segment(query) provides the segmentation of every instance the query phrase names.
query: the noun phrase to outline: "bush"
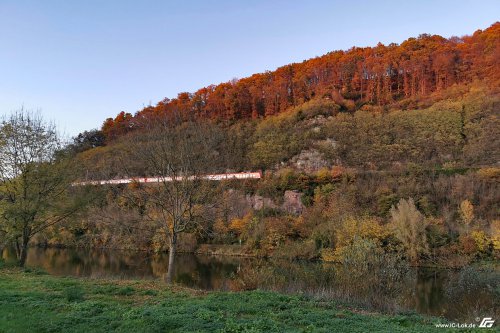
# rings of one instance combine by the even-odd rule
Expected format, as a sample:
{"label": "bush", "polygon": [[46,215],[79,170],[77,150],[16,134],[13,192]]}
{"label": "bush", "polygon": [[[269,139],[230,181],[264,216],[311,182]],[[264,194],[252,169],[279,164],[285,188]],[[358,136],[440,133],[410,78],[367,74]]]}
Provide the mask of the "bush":
{"label": "bush", "polygon": [[239,238],[241,239],[245,237],[249,227],[251,224],[253,217],[252,213],[247,213],[246,215],[241,218],[236,218],[231,221],[228,229],[232,232]]}
{"label": "bush", "polygon": [[410,273],[408,262],[399,253],[387,253],[375,241],[356,237],[352,243],[336,251],[335,255],[336,259],[340,261],[342,267],[337,273],[334,280],[337,285],[349,299],[365,299],[369,304],[376,305],[381,308],[390,308],[394,306],[398,303],[397,299],[403,297],[403,287],[414,275]]}
{"label": "bush", "polygon": [[477,269],[471,266],[468,266],[461,269],[458,274],[458,278],[450,278],[445,285],[445,293],[446,297],[453,301],[460,300],[453,308],[454,313],[448,313],[448,317],[461,317],[474,315],[480,317],[486,313],[494,317],[499,315],[500,303],[500,288],[497,287],[500,285],[500,272],[490,269]]}
{"label": "bush", "polygon": [[374,218],[364,218],[358,219],[350,217],[343,221],[340,227],[336,232],[336,242],[335,246],[340,248],[341,247],[346,246],[352,243],[356,237],[372,240],[376,243],[379,244],[388,237],[389,233],[384,226],[383,226]]}
{"label": "bush", "polygon": [[489,251],[490,240],[488,238],[484,231],[476,231],[478,230],[471,232],[471,236],[475,243],[477,249],[480,254],[484,254]]}
{"label": "bush", "polygon": [[372,265],[378,265],[379,257],[384,251],[372,240],[366,239],[356,236],[351,243],[345,246],[337,248],[335,252],[335,256],[344,266],[348,267],[354,276],[361,276],[368,273]]}

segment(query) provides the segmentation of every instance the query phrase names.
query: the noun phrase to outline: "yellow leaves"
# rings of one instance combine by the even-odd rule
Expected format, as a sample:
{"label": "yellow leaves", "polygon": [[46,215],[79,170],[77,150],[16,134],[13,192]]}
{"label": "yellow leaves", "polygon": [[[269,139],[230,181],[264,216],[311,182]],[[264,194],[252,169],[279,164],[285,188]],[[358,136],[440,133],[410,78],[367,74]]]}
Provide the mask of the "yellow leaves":
{"label": "yellow leaves", "polygon": [[482,168],[477,171],[478,176],[483,179],[487,180],[492,179],[490,180],[500,179],[500,168],[492,167],[488,168]]}
{"label": "yellow leaves", "polygon": [[326,183],[330,181],[331,179],[331,173],[329,169],[327,168],[321,168],[316,174],[316,178],[319,184],[320,183]]}
{"label": "yellow leaves", "polygon": [[322,168],[318,171],[317,172],[315,176],[317,182],[321,184],[324,184],[333,181],[341,179],[342,177],[345,172],[344,168],[340,166],[335,166],[331,169],[326,168]]}
{"label": "yellow leaves", "polygon": [[490,241],[484,231],[472,231],[471,236],[474,241],[477,248],[479,252],[486,252],[489,246],[490,242]]}
{"label": "yellow leaves", "polygon": [[429,217],[425,219],[427,220],[429,225],[440,227],[443,227],[445,224],[445,222],[443,218],[441,217]]}
{"label": "yellow leaves", "polygon": [[380,241],[389,236],[390,232],[385,227],[381,225],[377,219],[373,218],[368,218],[356,219],[351,217],[344,220],[344,221],[339,229],[336,234],[336,243],[337,247],[345,246],[349,244],[353,241],[355,237],[360,237],[366,239],[370,239]]}
{"label": "yellow leaves", "polygon": [[360,240],[365,240],[371,242],[374,244],[380,243],[390,235],[390,230],[385,226],[380,224],[378,219],[369,217],[361,218],[348,217],[341,223],[340,228],[337,229],[335,233],[335,249],[327,248],[321,250],[321,258],[325,261],[333,261],[337,262],[342,260],[345,257],[346,253],[354,243]]}
{"label": "yellow leaves", "polygon": [[300,238],[299,231],[294,227],[300,227],[302,223],[295,218],[291,217],[269,217],[264,220],[263,231],[262,243],[262,248],[267,251],[271,251],[284,244],[287,240]]}
{"label": "yellow leaves", "polygon": [[370,238],[380,240],[385,238],[389,235],[389,231],[383,226],[379,224],[378,220],[374,219],[375,218],[371,218],[365,220],[360,224],[359,233],[361,237],[366,238]]}
{"label": "yellow leaves", "polygon": [[334,249],[330,248],[322,248],[320,254],[321,256],[321,260],[327,262],[334,262],[338,261],[338,258],[336,254]]}
{"label": "yellow leaves", "polygon": [[239,236],[243,234],[247,229],[252,219],[252,215],[253,214],[249,213],[244,216],[244,217],[240,218],[236,218],[231,221],[229,225],[229,230],[233,232]]}
{"label": "yellow leaves", "polygon": [[500,220],[493,220],[490,227],[491,233],[489,236],[484,230],[474,230],[470,232],[470,234],[461,235],[459,238],[459,243],[463,254],[472,255],[484,255],[489,253],[492,245],[494,251],[500,250]]}
{"label": "yellow leaves", "polygon": [[466,226],[470,226],[470,225],[474,219],[474,208],[472,204],[469,200],[463,200],[460,204],[459,209],[459,213],[462,220]]}
{"label": "yellow leaves", "polygon": [[265,237],[262,242],[262,247],[267,251],[271,251],[275,249],[284,243],[286,239],[285,235],[282,234],[278,232],[280,231],[274,230],[270,230]]}
{"label": "yellow leaves", "polygon": [[494,250],[496,251],[500,251],[500,220],[497,219],[497,220],[492,221],[490,228],[491,228],[491,236]]}
{"label": "yellow leaves", "polygon": [[299,217],[293,219],[292,224],[292,228],[291,228],[294,234],[296,234],[300,237],[305,237],[309,236],[311,231],[306,222],[303,216],[299,216]]}

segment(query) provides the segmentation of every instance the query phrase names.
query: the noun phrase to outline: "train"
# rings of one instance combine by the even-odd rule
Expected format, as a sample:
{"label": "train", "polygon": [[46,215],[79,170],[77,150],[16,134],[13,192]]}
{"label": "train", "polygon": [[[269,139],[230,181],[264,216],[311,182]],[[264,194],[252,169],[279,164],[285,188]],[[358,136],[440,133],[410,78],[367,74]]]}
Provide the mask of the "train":
{"label": "train", "polygon": [[[170,182],[176,178],[174,177],[166,177],[159,176],[155,177],[136,177],[120,179],[100,180],[92,180],[88,181],[76,182],[71,185],[75,186],[96,185],[115,185],[119,184],[140,183],[155,183]],[[196,179],[201,179],[219,181],[223,180],[240,179],[258,179],[262,178],[262,171],[257,171],[255,172],[225,173],[219,174],[210,174],[195,176],[191,176],[187,178],[192,180]],[[183,176],[179,176],[179,180],[183,180]]]}

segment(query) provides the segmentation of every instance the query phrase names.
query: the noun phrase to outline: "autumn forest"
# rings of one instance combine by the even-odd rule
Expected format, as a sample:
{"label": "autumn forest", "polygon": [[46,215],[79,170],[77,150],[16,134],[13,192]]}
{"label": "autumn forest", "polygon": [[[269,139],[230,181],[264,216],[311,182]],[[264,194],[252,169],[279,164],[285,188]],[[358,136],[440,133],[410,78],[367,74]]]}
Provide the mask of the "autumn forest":
{"label": "autumn forest", "polygon": [[396,109],[407,110],[431,103],[447,88],[480,80],[492,87],[499,86],[500,74],[498,69],[500,24],[496,23],[484,31],[478,30],[473,35],[446,39],[440,36],[423,34],[416,38],[410,38],[400,44],[378,45],[374,47],[358,48],[354,47],[346,51],[334,51],[319,57],[281,67],[274,71],[256,74],[250,77],[201,88],[194,93],[182,92],[176,98],[159,101],[156,106],[149,106],[134,114],[123,112],[103,123],[102,130],[108,141],[141,126],[141,120],[177,114],[185,118],[198,117],[232,122],[242,119],[256,119],[278,114],[313,99],[328,99],[338,104],[342,111],[349,112],[375,106],[385,109]]}

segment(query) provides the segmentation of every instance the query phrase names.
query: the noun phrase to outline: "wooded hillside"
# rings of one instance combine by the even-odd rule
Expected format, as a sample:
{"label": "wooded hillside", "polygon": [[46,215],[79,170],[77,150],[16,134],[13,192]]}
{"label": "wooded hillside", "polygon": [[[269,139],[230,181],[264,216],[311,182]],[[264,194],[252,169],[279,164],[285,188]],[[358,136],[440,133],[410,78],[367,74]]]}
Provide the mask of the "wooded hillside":
{"label": "wooded hillside", "polygon": [[135,114],[121,112],[114,119],[108,118],[101,127],[108,141],[113,139],[129,131],[141,127],[142,120],[176,114],[186,118],[195,117],[232,121],[240,119],[257,118],[278,114],[289,108],[316,98],[330,99],[340,106],[342,111],[353,111],[372,106],[383,106],[404,109],[416,108],[427,100],[439,100],[441,91],[454,85],[467,84],[476,80],[487,82],[492,87],[497,87],[500,81],[500,23],[496,22],[486,30],[479,30],[470,36],[446,38],[436,35],[423,34],[416,38],[410,38],[399,45],[395,44],[384,45],[380,43],[376,46],[362,48],[354,47],[347,51],[334,51],[322,56],[297,63],[286,65],[275,70],[257,74],[241,79],[202,88],[193,93],[183,92],[173,99],[166,98],[155,105],[146,107]]}

